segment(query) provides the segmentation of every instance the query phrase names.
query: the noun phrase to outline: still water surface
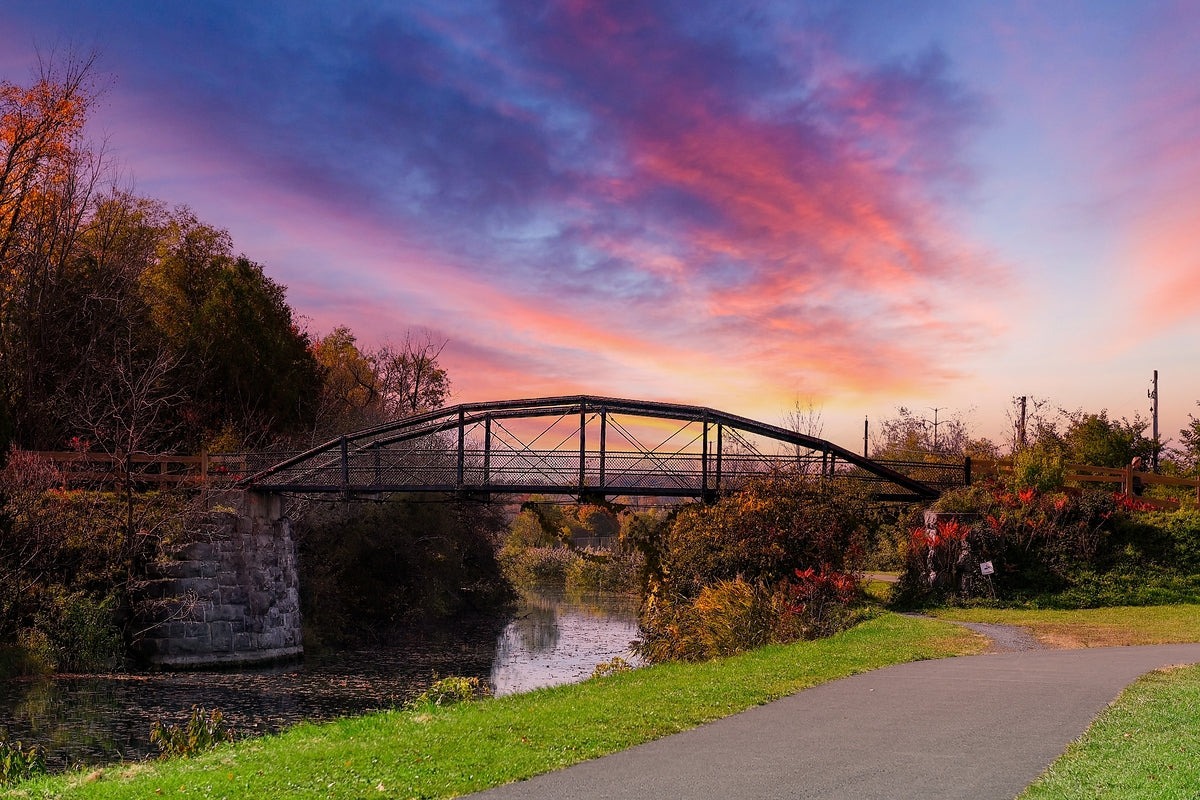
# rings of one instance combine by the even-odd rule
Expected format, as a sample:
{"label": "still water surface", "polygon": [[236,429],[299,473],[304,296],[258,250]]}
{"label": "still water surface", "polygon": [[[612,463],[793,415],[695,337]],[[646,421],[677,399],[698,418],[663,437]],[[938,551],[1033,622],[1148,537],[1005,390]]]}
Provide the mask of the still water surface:
{"label": "still water surface", "polygon": [[434,674],[474,676],[487,681],[499,696],[588,678],[596,665],[619,656],[633,662],[629,644],[637,637],[636,606],[631,598],[609,595],[568,599],[557,593],[528,593],[509,620],[491,628],[446,630],[413,637],[399,646],[307,657],[303,663],[261,670],[68,677],[0,682],[0,738],[45,746],[52,768],[143,758],[157,753],[148,740],[152,722],[185,722],[193,705],[220,709],[239,735],[269,733],[303,720],[321,720],[395,707],[424,690]]}

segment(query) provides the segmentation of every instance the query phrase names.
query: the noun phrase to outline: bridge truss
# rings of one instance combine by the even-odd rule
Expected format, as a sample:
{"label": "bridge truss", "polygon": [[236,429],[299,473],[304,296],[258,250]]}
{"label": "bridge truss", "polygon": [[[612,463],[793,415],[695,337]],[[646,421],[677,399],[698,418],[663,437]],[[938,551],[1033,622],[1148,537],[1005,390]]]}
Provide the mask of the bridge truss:
{"label": "bridge truss", "polygon": [[568,495],[580,498],[665,497],[709,499],[738,487],[753,475],[800,474],[826,479],[837,478],[868,484],[872,493],[882,499],[911,501],[935,498],[943,487],[964,483],[963,466],[873,461],[816,437],[704,407],[590,396],[570,396],[457,405],[357,432],[280,460],[280,455],[256,454],[239,486],[272,493],[337,494],[342,496],[445,492],[473,495],[512,494]]}

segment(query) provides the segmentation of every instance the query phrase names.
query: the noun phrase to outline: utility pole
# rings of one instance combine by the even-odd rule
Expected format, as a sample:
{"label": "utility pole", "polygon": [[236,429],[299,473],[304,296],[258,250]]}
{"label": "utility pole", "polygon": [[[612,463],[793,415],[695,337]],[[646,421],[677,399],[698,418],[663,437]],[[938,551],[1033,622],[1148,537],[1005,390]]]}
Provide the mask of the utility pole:
{"label": "utility pole", "polygon": [[1152,401],[1151,407],[1152,419],[1152,444],[1151,471],[1156,473],[1158,469],[1159,443],[1159,415],[1158,370],[1153,370],[1152,387],[1148,392],[1148,396]]}
{"label": "utility pole", "polygon": [[1021,396],[1019,399],[1020,412],[1019,419],[1018,436],[1019,448],[1024,449],[1027,445],[1027,432],[1026,423],[1027,401],[1027,396]]}
{"label": "utility pole", "polygon": [[933,449],[936,453],[938,449],[938,425],[939,425],[937,416],[939,411],[945,409],[945,407],[929,407],[934,412],[933,431]]}
{"label": "utility pole", "polygon": [[869,417],[864,416],[864,427],[863,450],[863,456],[864,458],[868,457],[868,441],[869,421]]}

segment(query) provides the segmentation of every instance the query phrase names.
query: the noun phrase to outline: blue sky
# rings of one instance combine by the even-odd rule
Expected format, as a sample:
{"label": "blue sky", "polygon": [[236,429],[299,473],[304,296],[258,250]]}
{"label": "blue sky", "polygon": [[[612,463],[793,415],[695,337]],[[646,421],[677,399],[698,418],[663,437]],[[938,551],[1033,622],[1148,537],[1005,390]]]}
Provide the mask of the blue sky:
{"label": "blue sky", "polygon": [[738,2],[84,2],[9,0],[0,7],[0,78],[26,84],[39,56],[96,50],[108,88],[91,124],[136,192],[191,207],[288,288],[288,298],[317,336],[345,323],[368,345],[423,329],[444,338],[456,402],[581,392],[703,404],[776,423],[796,400],[822,408],[827,438],[854,447],[864,419],[893,415],[898,405],[962,415],[978,434],[1004,439],[1012,397],[1029,394],[1062,407],[1145,415],[1151,370],[1160,370],[1164,433],[1173,436],[1200,399],[1200,46],[1200,3]]}

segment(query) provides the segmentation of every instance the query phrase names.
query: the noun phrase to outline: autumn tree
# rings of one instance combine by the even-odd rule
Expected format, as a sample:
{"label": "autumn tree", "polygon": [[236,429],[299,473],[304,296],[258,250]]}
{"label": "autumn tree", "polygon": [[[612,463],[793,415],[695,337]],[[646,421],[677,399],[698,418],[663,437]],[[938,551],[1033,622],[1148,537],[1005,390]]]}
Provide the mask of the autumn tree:
{"label": "autumn tree", "polygon": [[[25,88],[0,80],[0,181],[0,261],[7,279],[20,278],[20,263],[32,239],[50,247],[44,252],[61,257],[78,225],[78,218],[86,209],[86,202],[62,204],[63,199],[83,201],[92,185],[79,185],[79,180],[95,174],[82,168],[93,155],[83,144],[83,129],[89,110],[99,96],[93,79],[94,56],[79,60],[71,56],[65,63],[43,62],[33,86]],[[29,237],[34,230],[41,235]]]}
{"label": "autumn tree", "polygon": [[312,352],[324,375],[317,407],[315,434],[314,438],[320,439],[363,428],[378,423],[384,416],[381,394],[381,382],[376,361],[372,354],[363,352],[358,346],[356,337],[347,326],[339,326],[313,344]]}
{"label": "autumn tree", "polygon": [[443,407],[450,391],[449,377],[438,360],[446,342],[434,340],[430,335],[418,336],[409,331],[400,345],[387,343],[375,349],[359,347],[356,337],[348,327],[340,326],[314,343],[313,354],[324,371],[324,378],[317,415],[316,438],[325,438]]}
{"label": "autumn tree", "polygon": [[192,378],[186,414],[192,446],[219,438],[224,447],[258,447],[282,435],[296,433],[310,426],[317,412],[317,398],[323,378],[308,335],[298,327],[282,286],[266,276],[262,266],[234,252],[229,233],[200,221],[183,206],[166,215],[157,228],[156,259],[140,280],[155,327]]}
{"label": "autumn tree", "polygon": [[98,93],[92,74],[94,60],[69,58],[64,62],[42,62],[37,80],[28,88],[0,81],[0,390],[5,394],[2,403],[17,423],[17,434],[41,431],[52,418],[54,383],[42,371],[62,344],[62,316],[73,314],[78,305],[63,300],[81,292],[73,262],[77,240],[94,208],[95,193],[103,173],[103,160],[83,140],[83,126]]}

